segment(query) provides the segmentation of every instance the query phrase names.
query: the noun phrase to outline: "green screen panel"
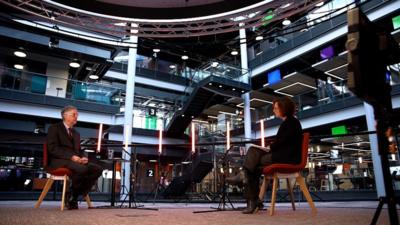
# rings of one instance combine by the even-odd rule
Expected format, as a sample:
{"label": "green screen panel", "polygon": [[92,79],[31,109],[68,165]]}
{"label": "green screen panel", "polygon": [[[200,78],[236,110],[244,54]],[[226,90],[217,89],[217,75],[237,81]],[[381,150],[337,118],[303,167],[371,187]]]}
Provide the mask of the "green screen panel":
{"label": "green screen panel", "polygon": [[333,135],[341,135],[349,133],[347,131],[347,127],[344,125],[340,125],[342,126],[339,126],[331,128],[332,134]]}

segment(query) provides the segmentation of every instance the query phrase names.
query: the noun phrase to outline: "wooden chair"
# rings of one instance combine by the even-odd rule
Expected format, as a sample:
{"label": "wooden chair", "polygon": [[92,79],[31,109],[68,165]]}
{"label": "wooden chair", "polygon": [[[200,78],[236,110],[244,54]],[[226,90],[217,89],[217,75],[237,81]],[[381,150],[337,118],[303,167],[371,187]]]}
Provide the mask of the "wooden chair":
{"label": "wooden chair", "polygon": [[309,133],[303,133],[302,150],[302,158],[300,164],[274,164],[264,167],[263,171],[264,179],[260,190],[259,197],[260,199],[264,199],[265,192],[268,185],[269,179],[273,179],[273,183],[271,201],[270,207],[269,211],[271,216],[274,214],[276,198],[277,190],[279,179],[286,179],[287,183],[287,186],[291,200],[293,210],[295,210],[294,198],[293,193],[293,187],[291,184],[290,179],[294,179],[299,184],[300,188],[308,202],[312,210],[312,213],[315,214],[316,210],[315,206],[307,188],[304,177],[300,173],[305,167],[307,162],[308,150],[309,137]]}
{"label": "wooden chair", "polygon": [[[69,178],[69,176],[73,173],[67,168],[62,168],[51,169],[47,167],[48,165],[48,159],[47,144],[45,143],[43,147],[43,167],[50,176],[47,181],[39,198],[35,205],[35,208],[39,208],[43,200],[47,194],[51,187],[54,181],[59,180],[63,181],[62,199],[61,204],[61,211],[65,210],[64,209],[64,205],[66,200],[65,198],[67,186],[67,182]],[[93,206],[92,205],[89,195],[87,195],[84,197],[87,203],[89,208]]]}

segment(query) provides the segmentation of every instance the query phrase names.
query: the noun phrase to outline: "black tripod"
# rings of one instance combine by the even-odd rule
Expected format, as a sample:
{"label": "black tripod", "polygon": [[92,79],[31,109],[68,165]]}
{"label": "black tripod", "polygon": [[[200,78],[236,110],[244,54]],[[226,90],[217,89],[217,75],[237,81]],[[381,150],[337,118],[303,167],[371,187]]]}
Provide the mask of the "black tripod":
{"label": "black tripod", "polygon": [[229,153],[231,149],[228,149],[223,155],[221,159],[222,169],[223,167],[222,182],[221,191],[219,195],[220,196],[220,200],[217,208],[210,207],[213,209],[211,210],[199,211],[195,211],[192,213],[201,213],[214,212],[223,211],[234,210],[238,210],[238,208],[235,208],[231,201],[227,192],[226,173],[228,170],[229,172],[228,164],[229,166],[228,153]]}
{"label": "black tripod", "polygon": [[378,103],[373,104],[374,112],[375,119],[377,123],[376,127],[378,140],[378,148],[380,157],[385,189],[386,196],[379,198],[379,203],[373,218],[371,222],[372,225],[376,224],[381,212],[382,208],[385,203],[388,204],[389,217],[391,224],[399,224],[396,207],[396,203],[400,205],[399,197],[396,197],[394,191],[393,187],[392,178],[389,167],[390,167],[387,150],[389,147],[388,137],[386,135],[386,131],[391,127],[389,126],[397,124],[393,124],[391,116],[392,116],[392,106],[390,102],[386,102],[386,107]]}
{"label": "black tripod", "polygon": [[128,199],[128,206],[127,208],[139,209],[148,210],[153,210],[157,211],[159,209],[155,208],[146,208],[142,206],[144,205],[139,205],[136,200],[136,190],[137,170],[137,155],[136,148],[137,147],[133,146],[134,152],[133,151],[133,156],[132,158],[132,153],[130,153],[124,149],[123,151],[129,155],[130,157],[130,171],[129,178],[130,176],[129,182],[129,186],[130,188],[128,193],[122,201],[120,205],[120,209],[122,207],[126,201],[127,197]]}

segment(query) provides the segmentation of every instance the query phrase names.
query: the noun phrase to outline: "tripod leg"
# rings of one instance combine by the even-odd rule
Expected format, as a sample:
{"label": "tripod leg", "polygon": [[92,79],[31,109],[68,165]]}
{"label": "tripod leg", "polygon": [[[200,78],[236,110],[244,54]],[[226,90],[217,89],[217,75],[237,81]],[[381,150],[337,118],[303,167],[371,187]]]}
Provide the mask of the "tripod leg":
{"label": "tripod leg", "polygon": [[371,222],[371,225],[375,225],[376,224],[382,209],[384,202],[384,198],[382,197],[380,197],[378,206],[375,213],[373,218]]}

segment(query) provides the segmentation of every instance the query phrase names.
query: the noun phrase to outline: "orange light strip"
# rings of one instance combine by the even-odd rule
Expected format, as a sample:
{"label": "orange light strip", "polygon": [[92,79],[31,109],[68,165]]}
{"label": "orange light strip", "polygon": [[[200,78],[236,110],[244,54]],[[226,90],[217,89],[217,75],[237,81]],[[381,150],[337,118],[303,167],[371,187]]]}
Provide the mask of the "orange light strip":
{"label": "orange light strip", "polygon": [[100,153],[101,147],[102,132],[103,128],[103,124],[100,124],[99,126],[98,139],[97,148],[97,152]]}
{"label": "orange light strip", "polygon": [[262,128],[260,128],[261,144],[262,147],[265,147],[265,143],[264,136],[265,138],[264,133],[264,121],[262,118],[260,121],[260,127]]}
{"label": "orange light strip", "polygon": [[227,135],[226,133],[227,142],[226,140],[227,145],[227,149],[230,149],[230,124],[228,120],[226,125],[226,129]]}
{"label": "orange light strip", "polygon": [[195,125],[192,121],[191,126],[191,131],[192,141],[191,150],[194,155],[195,151]]}
{"label": "orange light strip", "polygon": [[162,134],[162,130],[160,127],[159,132],[159,149],[158,150],[160,156],[162,153],[162,141],[163,137]]}

